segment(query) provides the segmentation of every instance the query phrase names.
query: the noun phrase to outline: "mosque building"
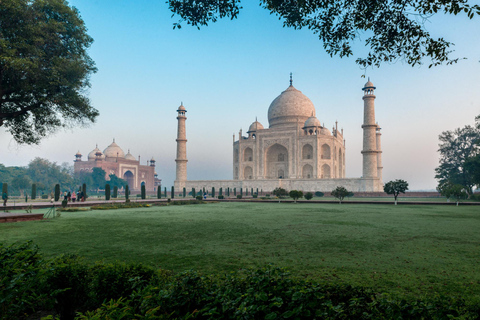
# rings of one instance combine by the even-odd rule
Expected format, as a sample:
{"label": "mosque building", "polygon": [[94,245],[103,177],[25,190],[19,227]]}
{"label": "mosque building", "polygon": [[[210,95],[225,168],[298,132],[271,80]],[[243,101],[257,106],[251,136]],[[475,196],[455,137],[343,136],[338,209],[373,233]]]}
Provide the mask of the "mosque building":
{"label": "mosque building", "polygon": [[338,130],[337,122],[330,132],[316,117],[316,110],[310,99],[294,87],[290,76],[290,86],[272,101],[268,110],[268,129],[256,120],[251,124],[245,137],[240,129],[238,140],[233,135],[233,180],[187,180],[186,129],[186,109],[182,104],[178,109],[177,156],[176,163],[177,167],[175,185],[176,191],[183,188],[189,189],[233,188],[260,189],[267,193],[280,186],[288,190],[317,191],[330,192],[338,186],[342,186],[353,192],[364,192],[383,191],[382,172],[381,129],[375,120],[374,93],[375,88],[372,82],[368,81],[363,88],[364,117],[363,122],[363,176],[359,178],[347,178],[345,165],[346,149],[343,130]]}
{"label": "mosque building", "polygon": [[79,152],[75,155],[74,166],[74,173],[88,172],[92,172],[94,167],[102,168],[106,173],[106,181],[110,180],[109,175],[113,174],[120,178],[124,179],[128,183],[130,190],[141,190],[141,185],[145,185],[146,191],[154,191],[162,183],[155,171],[155,161],[153,157],[147,161],[147,165],[140,165],[140,155],[137,160],[131,153],[129,149],[127,155],[116,143],[114,138],[113,142],[102,152],[97,145],[95,149],[91,151],[88,155],[87,161],[82,161],[82,154]]}

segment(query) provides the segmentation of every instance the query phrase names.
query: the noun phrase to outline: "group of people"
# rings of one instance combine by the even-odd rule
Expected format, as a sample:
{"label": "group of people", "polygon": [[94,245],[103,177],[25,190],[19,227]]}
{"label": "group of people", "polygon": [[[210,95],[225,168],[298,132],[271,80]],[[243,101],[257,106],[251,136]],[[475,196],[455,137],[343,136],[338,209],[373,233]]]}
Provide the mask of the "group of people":
{"label": "group of people", "polygon": [[64,200],[67,200],[69,203],[70,201],[75,202],[78,198],[78,202],[84,202],[85,200],[85,196],[83,192],[84,191],[78,191],[77,193],[73,192],[73,193],[69,191],[65,191],[64,194]]}

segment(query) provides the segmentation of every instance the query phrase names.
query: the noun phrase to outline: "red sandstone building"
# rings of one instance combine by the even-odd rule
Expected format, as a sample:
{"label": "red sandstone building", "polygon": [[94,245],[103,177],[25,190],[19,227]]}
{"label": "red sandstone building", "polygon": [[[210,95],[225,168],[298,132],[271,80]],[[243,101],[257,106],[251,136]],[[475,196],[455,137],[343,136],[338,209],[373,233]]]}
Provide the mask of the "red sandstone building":
{"label": "red sandstone building", "polygon": [[106,173],[106,179],[108,182],[110,174],[114,174],[118,177],[126,180],[131,190],[140,190],[141,185],[145,185],[147,191],[155,191],[161,184],[161,180],[157,178],[157,174],[155,171],[155,159],[147,160],[147,165],[140,165],[140,155],[138,161],[129,151],[126,155],[122,149],[113,141],[103,152],[97,147],[89,153],[87,161],[83,161],[80,152],[75,155],[74,166],[75,173],[88,172],[92,172],[94,167],[102,168]]}

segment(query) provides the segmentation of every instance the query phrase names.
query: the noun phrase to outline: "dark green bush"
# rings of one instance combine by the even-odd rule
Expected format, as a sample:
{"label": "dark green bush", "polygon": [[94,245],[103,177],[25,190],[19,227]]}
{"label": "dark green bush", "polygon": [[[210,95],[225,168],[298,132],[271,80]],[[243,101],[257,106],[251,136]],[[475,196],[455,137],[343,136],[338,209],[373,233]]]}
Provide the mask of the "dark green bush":
{"label": "dark green bush", "polygon": [[26,243],[6,246],[0,242],[0,314],[2,319],[18,319],[25,314],[29,314],[34,310],[47,304],[51,297],[41,288],[44,284],[44,278],[47,271],[47,264],[38,252],[38,248],[31,241]]}
{"label": "dark green bush", "polygon": [[197,195],[195,198],[198,200],[202,200],[204,198],[200,195]]}
{"label": "dark green bush", "polygon": [[254,198],[258,198],[258,195],[257,194],[253,194],[252,198],[253,197]]}
{"label": "dark green bush", "polygon": [[58,184],[56,184],[54,190],[54,201],[58,201],[60,197],[60,185]]}
{"label": "dark green bush", "polygon": [[141,195],[140,193],[141,199],[145,199],[146,197],[146,189],[145,184],[142,184],[141,187]]}
{"label": "dark green bush", "polygon": [[106,201],[110,200],[111,193],[110,186],[111,185],[107,184],[105,186],[105,199]]}
{"label": "dark green bush", "polygon": [[114,186],[113,191],[112,199],[113,198],[115,198],[115,200],[118,196],[118,186]]}
{"label": "dark green bush", "polygon": [[242,194],[239,194],[235,197],[238,199],[242,199]]}
{"label": "dark green bush", "polygon": [[68,200],[67,199],[63,199],[65,200],[62,200],[61,204],[62,206],[62,208],[66,208],[68,204]]}
{"label": "dark green bush", "polygon": [[316,191],[315,194],[316,197],[323,197],[324,195],[324,193],[319,191]]}
{"label": "dark green bush", "polygon": [[48,199],[48,194],[42,194],[41,197],[41,199]]}
{"label": "dark green bush", "polygon": [[36,184],[32,184],[31,199],[34,200],[36,199],[37,195],[37,189]]}
{"label": "dark green bush", "polygon": [[224,196],[223,195],[219,195],[218,198],[219,199],[224,199]]}
{"label": "dark green bush", "polygon": [[307,200],[311,200],[313,198],[313,194],[311,192],[307,192],[306,194],[305,192],[304,198]]}
{"label": "dark green bush", "polygon": [[128,202],[130,193],[130,190],[128,185],[126,185],[125,188],[125,196],[126,202]]}

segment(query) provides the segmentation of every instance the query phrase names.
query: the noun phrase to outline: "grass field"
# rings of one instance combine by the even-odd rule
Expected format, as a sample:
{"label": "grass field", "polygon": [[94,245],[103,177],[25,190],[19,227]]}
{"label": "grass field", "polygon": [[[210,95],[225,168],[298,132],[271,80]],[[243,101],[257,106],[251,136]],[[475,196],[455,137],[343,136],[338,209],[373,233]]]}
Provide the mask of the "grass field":
{"label": "grass field", "polygon": [[317,279],[372,287],[377,291],[419,296],[436,294],[461,295],[480,302],[480,211],[478,206],[363,205],[260,203],[217,203],[203,205],[169,206],[117,210],[62,213],[61,217],[47,221],[40,221],[0,224],[0,242],[11,243],[18,241],[33,240],[48,257],[64,253],[76,253],[91,262],[102,260],[138,261],[175,272],[192,269],[207,273],[226,272],[243,268],[263,266],[270,263],[280,267],[287,267],[293,274]]}

